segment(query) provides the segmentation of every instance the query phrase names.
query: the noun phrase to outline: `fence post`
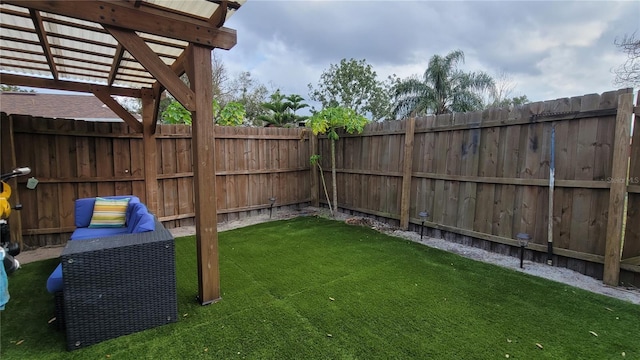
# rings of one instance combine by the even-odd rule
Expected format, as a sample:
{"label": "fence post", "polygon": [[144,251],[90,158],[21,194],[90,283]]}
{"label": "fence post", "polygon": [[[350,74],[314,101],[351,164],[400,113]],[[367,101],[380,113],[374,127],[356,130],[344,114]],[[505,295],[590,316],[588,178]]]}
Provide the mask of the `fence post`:
{"label": "fence post", "polygon": [[[318,174],[318,169],[317,165],[310,165],[310,198],[311,206],[315,207],[319,207],[319,197]],[[309,142],[310,150],[309,152],[310,156],[317,155],[318,153],[318,137],[309,130]],[[308,162],[311,159],[307,159]]]}
{"label": "fence post", "polygon": [[613,158],[611,178],[606,242],[605,249],[603,282],[608,285],[617,286],[619,282],[621,248],[623,221],[626,215],[624,207],[625,196],[627,191],[628,169],[628,164],[630,152],[630,137],[631,123],[633,108],[633,93],[619,95],[615,129],[615,135],[613,153]]}
{"label": "fence post", "polygon": [[[16,160],[13,124],[13,118],[2,112],[0,122],[0,173],[7,173],[17,167]],[[10,219],[10,238],[20,245],[21,249],[23,246],[21,217],[17,210]],[[13,187],[12,196],[12,204],[14,205],[20,203],[19,191],[17,184],[17,178],[8,180],[9,186]],[[27,165],[33,166],[31,163]]]}
{"label": "fence post", "polygon": [[401,208],[400,212],[401,216],[400,227],[404,230],[408,229],[410,215],[409,213],[410,209],[412,173],[413,165],[412,166],[413,156],[415,124],[415,117],[410,117],[407,122],[405,137],[404,151],[403,174],[401,200]]}

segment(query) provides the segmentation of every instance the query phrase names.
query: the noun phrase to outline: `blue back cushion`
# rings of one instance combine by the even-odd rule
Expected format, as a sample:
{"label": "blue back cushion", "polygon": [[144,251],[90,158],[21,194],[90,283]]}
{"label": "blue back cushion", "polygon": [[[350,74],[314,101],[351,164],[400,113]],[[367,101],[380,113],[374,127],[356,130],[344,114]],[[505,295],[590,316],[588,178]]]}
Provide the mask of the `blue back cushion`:
{"label": "blue back cushion", "polygon": [[132,204],[130,203],[127,216],[126,224],[128,233],[137,233],[151,231],[155,231],[155,221],[154,217],[148,210],[144,204],[139,202]]}
{"label": "blue back cushion", "polygon": [[[94,205],[95,201],[95,197],[90,198],[82,198],[75,200],[75,226],[79,228],[88,227],[90,223],[93,212]],[[136,203],[140,203],[140,199],[138,197],[130,195],[126,195],[122,196],[106,196],[102,198],[109,199],[119,199],[130,198],[129,204]],[[129,213],[131,206],[127,210],[127,218],[129,217]]]}

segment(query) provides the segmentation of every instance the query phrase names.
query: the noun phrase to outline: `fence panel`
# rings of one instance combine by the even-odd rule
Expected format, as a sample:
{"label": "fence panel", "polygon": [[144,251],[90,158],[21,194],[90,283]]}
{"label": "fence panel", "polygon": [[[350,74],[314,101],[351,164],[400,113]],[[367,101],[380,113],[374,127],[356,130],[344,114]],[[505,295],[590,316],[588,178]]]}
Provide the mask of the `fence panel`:
{"label": "fence panel", "polygon": [[[546,259],[548,241],[553,241],[553,262],[595,276],[601,276],[605,251],[609,197],[618,95],[632,91],[626,89],[598,94],[533,103],[514,109],[490,109],[480,112],[460,114],[447,114],[416,119],[413,137],[412,162],[408,215],[400,212],[400,203],[406,121],[369,124],[361,135],[342,134],[337,144],[338,185],[345,187],[339,195],[339,206],[357,213],[364,213],[386,218],[392,223],[407,215],[415,225],[419,223],[418,212],[426,211],[431,215],[425,223],[434,229],[489,241],[480,245],[499,252],[510,253],[514,250],[507,245],[516,245],[516,233],[529,233],[532,237],[530,258]],[[552,153],[552,133],[554,138],[555,190],[550,204],[550,169]],[[319,140],[324,169],[330,167],[328,139]],[[625,244],[625,256],[639,256],[640,245],[629,239]],[[631,186],[629,213],[630,219],[637,211],[637,187]],[[626,231],[632,236],[640,231],[635,222]],[[330,183],[330,175],[324,176]]]}
{"label": "fence panel", "polygon": [[[32,167],[32,175],[40,181],[35,191],[26,189],[27,177],[18,179],[17,191],[24,210],[18,213],[22,221],[23,242],[28,247],[33,247],[64,243],[74,228],[74,200],[81,197],[133,194],[145,201],[144,152],[141,134],[131,133],[128,127],[121,123],[96,123],[66,119],[49,119],[18,115],[9,115],[13,125],[17,165]],[[269,211],[271,196],[276,198],[275,206],[296,206],[308,203],[310,199],[309,156],[308,133],[303,129],[215,127],[217,203],[220,222],[236,219]],[[156,137],[157,155],[158,207],[156,216],[168,227],[194,225],[193,161],[191,151],[191,127],[184,125],[158,125]]]}

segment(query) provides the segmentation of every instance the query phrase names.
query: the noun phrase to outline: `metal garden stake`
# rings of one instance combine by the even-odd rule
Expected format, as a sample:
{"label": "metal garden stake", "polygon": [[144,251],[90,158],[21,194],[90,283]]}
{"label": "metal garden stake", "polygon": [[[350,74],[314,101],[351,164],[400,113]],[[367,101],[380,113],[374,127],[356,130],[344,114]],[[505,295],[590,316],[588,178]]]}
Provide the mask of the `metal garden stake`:
{"label": "metal garden stake", "polygon": [[520,245],[520,268],[523,268],[523,262],[524,250],[528,244],[531,238],[529,234],[525,233],[517,233],[516,237]]}
{"label": "metal garden stake", "polygon": [[274,204],[276,200],[276,198],[275,197],[271,197],[270,199],[269,197],[270,205],[270,220],[272,217],[272,212]]}
{"label": "metal garden stake", "polygon": [[420,237],[421,241],[423,238],[424,224],[426,219],[429,215],[428,212],[424,211],[423,211],[418,214],[422,221],[421,224],[421,233],[420,231],[421,239]]}

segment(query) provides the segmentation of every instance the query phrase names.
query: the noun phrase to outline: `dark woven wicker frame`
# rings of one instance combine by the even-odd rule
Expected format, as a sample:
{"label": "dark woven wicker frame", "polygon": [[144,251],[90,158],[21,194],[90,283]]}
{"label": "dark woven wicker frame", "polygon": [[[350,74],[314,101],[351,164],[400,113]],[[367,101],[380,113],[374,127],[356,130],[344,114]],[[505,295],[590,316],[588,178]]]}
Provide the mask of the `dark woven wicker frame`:
{"label": "dark woven wicker frame", "polygon": [[109,339],[177,321],[177,304],[174,239],[161,223],[156,220],[156,231],[68,242],[61,255],[63,274],[63,301],[56,294],[56,303],[64,303],[63,309],[57,309],[59,325],[66,328],[67,350],[74,350]]}

